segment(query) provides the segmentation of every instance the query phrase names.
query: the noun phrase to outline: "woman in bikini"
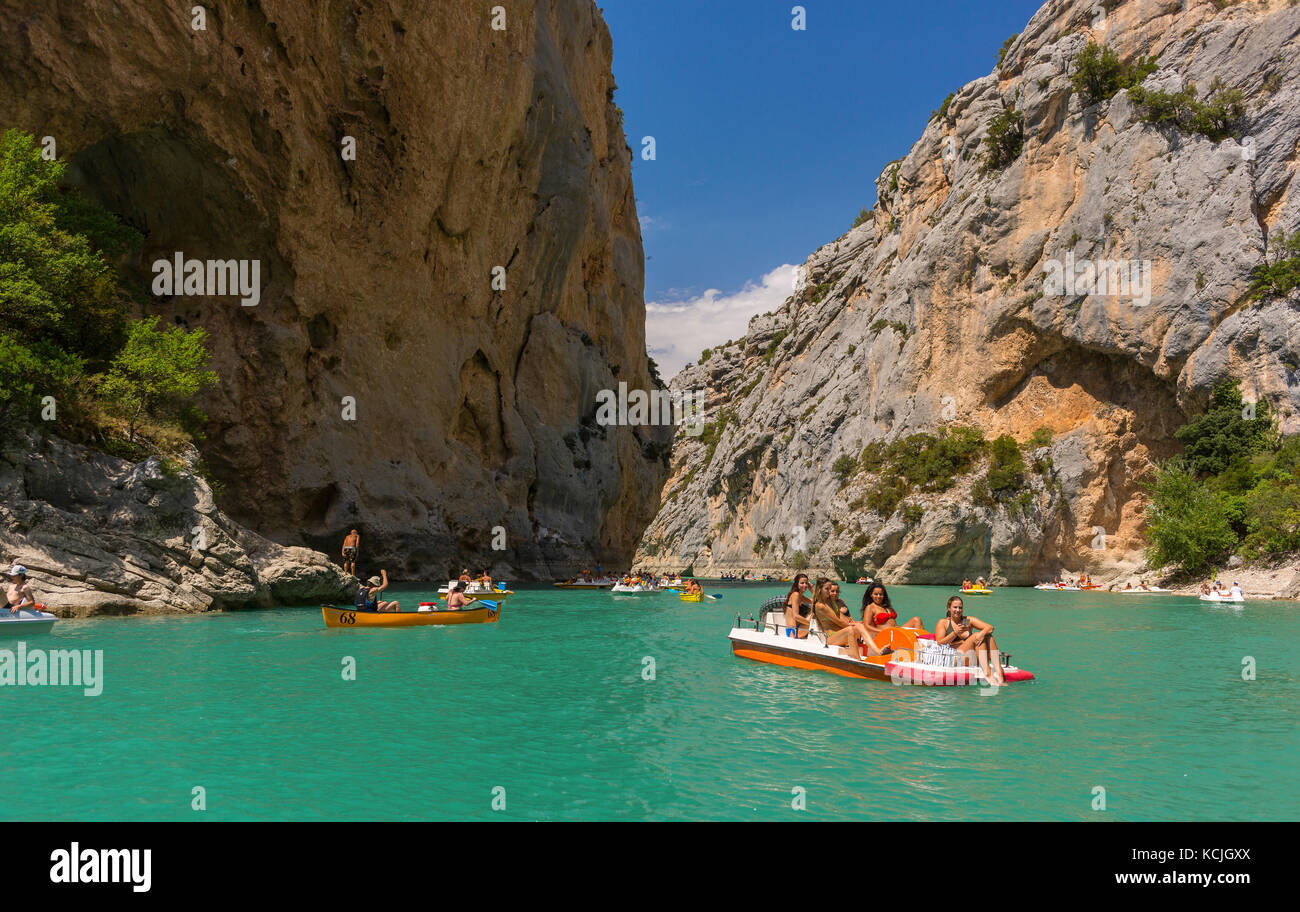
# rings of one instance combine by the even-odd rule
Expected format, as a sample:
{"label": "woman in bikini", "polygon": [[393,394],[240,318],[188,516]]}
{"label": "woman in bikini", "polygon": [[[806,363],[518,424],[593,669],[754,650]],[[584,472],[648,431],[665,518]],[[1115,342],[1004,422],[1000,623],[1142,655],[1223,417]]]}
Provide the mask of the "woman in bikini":
{"label": "woman in bikini", "polygon": [[862,659],[862,647],[860,643],[864,644],[868,655],[876,656],[884,653],[873,644],[870,632],[864,625],[847,615],[847,606],[839,597],[839,585],[837,581],[822,579],[814,592],[814,611],[827,645],[841,647],[846,654],[857,660]]}
{"label": "woman in bikini", "polygon": [[936,644],[953,647],[961,654],[965,664],[970,665],[969,656],[974,653],[987,681],[995,685],[1005,684],[1005,680],[996,643],[992,637],[994,627],[972,616],[965,616],[963,602],[960,596],[952,596],[948,601],[946,614],[936,625],[934,636]]}
{"label": "woman in bikini", "polygon": [[785,601],[785,626],[797,638],[807,638],[811,621],[813,602],[806,594],[809,588],[809,576],[801,573],[796,575]]}
{"label": "woman in bikini", "polygon": [[923,624],[919,616],[914,616],[901,625],[897,623],[897,613],[893,608],[884,585],[877,581],[868,586],[862,601],[862,622],[871,632],[873,637],[887,627],[899,626],[915,629],[923,629]]}

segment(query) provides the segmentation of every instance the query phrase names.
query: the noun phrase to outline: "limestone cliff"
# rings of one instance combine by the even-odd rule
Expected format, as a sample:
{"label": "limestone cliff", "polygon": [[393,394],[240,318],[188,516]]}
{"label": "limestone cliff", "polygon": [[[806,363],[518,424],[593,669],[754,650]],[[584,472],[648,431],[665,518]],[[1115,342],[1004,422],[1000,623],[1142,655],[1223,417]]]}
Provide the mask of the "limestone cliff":
{"label": "limestone cliff", "polygon": [[239,526],[217,508],[209,485],[181,463],[165,462],[155,457],[135,464],[56,438],[11,438],[0,457],[0,558],[27,566],[38,600],[63,617],[108,614],[162,614],[351,600],[357,585],[323,554],[299,547],[281,547]]}
{"label": "limestone cliff", "polygon": [[[362,530],[362,571],[386,565],[397,576],[437,577],[463,565],[493,566],[498,575],[553,575],[592,560],[628,561],[666,471],[667,442],[645,429],[597,427],[595,393],[621,381],[643,389],[651,385],[644,343],[643,258],[620,111],[613,102],[610,35],[591,0],[545,0],[505,4],[506,18],[459,0],[262,0],[208,4],[199,23],[189,3],[17,0],[0,8],[0,106],[8,125],[53,138],[78,187],[145,233],[144,249],[124,267],[149,289],[156,259],[257,260],[261,271],[260,302],[245,308],[236,296],[154,296],[144,309],[209,332],[222,388],[205,405],[212,419],[200,449],[227,492],[222,505],[236,519],[278,541],[312,544],[334,553],[348,528]],[[497,528],[504,530],[504,550],[492,550]]]}
{"label": "limestone cliff", "polygon": [[[674,387],[707,390],[709,427],[703,437],[678,436],[661,509],[636,555],[639,566],[710,569],[787,567],[802,537],[813,567],[877,570],[897,582],[949,583],[977,572],[1014,585],[1064,569],[1105,576],[1141,566],[1144,472],[1178,447],[1171,434],[1221,377],[1237,376],[1249,397],[1267,397],[1290,433],[1300,429],[1300,302],[1248,299],[1248,272],[1263,260],[1268,237],[1300,229],[1300,190],[1294,180],[1300,148],[1300,8],[1286,0],[1232,4],[1173,0],[1109,3],[1104,18],[1092,0],[1049,0],[1014,42],[996,72],[960,88],[907,154],[880,175],[875,216],[811,256],[805,284],[780,310],[752,320],[747,337],[677,376]],[[1040,465],[1015,509],[978,505],[970,495],[978,470],[944,493],[918,493],[888,517],[862,506],[870,475],[836,479],[831,466],[872,442],[959,424],[1026,442],[1039,426],[1056,432],[1053,443],[1030,454]],[[1075,57],[1090,39],[1110,45],[1129,64],[1154,56],[1159,68],[1144,76],[1143,87],[1173,92],[1193,82],[1204,98],[1216,79],[1245,94],[1238,138],[1220,140],[1144,121],[1126,90],[1093,105],[1071,88]],[[1151,297],[1049,290],[1045,278],[1059,263],[1151,262]],[[1005,109],[1022,112],[1024,147],[1005,169],[981,168],[988,127]]]}

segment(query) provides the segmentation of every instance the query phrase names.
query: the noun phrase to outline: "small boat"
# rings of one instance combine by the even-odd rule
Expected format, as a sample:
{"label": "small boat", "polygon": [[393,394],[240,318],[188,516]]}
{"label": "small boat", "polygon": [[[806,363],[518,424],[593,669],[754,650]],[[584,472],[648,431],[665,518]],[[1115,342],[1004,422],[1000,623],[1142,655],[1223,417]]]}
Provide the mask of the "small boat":
{"label": "small boat", "polygon": [[464,609],[448,609],[435,603],[421,602],[418,611],[387,612],[359,611],[354,608],[343,608],[321,605],[322,615],[327,628],[358,628],[403,627],[497,622],[501,608],[500,603],[492,601],[479,601]]}
{"label": "small boat", "polygon": [[571,580],[563,582],[557,582],[553,584],[556,588],[569,589],[607,589],[611,588],[615,585],[616,581],[612,580]]}
{"label": "small boat", "polygon": [[[503,599],[515,593],[511,590],[506,589],[504,581],[497,583],[495,588],[490,585],[475,581],[466,584],[465,596],[478,595],[491,595],[497,599]],[[438,589],[439,599],[445,601],[452,587],[456,584],[459,580],[450,580],[447,585]]]}
{"label": "small boat", "polygon": [[1245,601],[1244,597],[1230,594],[1223,594],[1215,592],[1207,594],[1200,594],[1198,597],[1200,601],[1216,602],[1241,603]]}
{"label": "small boat", "polygon": [[703,595],[699,593],[693,593],[691,594],[683,594],[679,595],[679,599],[684,602],[701,602],[703,599]]}
{"label": "small boat", "polygon": [[[825,645],[817,628],[805,639],[796,638],[784,622],[784,600],[778,597],[763,604],[758,621],[744,622],[737,616],[736,625],[729,634],[733,655],[771,664],[824,671],[843,676],[933,686],[977,685],[985,681],[985,675],[978,666],[955,665],[952,649],[934,643],[932,634],[908,628],[892,627],[883,629],[874,640],[876,647],[893,649],[891,654],[855,659],[843,653],[839,647]],[[1002,654],[1003,670],[1007,683],[1034,680],[1034,674],[1009,664],[1009,655]]]}
{"label": "small boat", "polygon": [[20,609],[16,612],[8,610],[0,610],[0,637],[21,636],[50,632],[54,624],[58,619],[55,615],[45,610],[45,605],[36,604],[33,609]]}
{"label": "small boat", "polygon": [[860,577],[856,579],[856,584],[865,584],[870,582],[869,578],[864,577]]}
{"label": "small boat", "polygon": [[1111,590],[1119,594],[1164,594],[1173,592],[1173,590],[1159,587],[1150,587],[1146,588],[1136,588]]}
{"label": "small boat", "polygon": [[1038,590],[1053,591],[1081,591],[1080,587],[1051,584],[1040,584],[1033,587]]}
{"label": "small boat", "polygon": [[959,590],[962,594],[980,594],[985,595],[992,594],[992,590],[987,588],[972,587],[970,588],[963,588]]}
{"label": "small boat", "polygon": [[632,594],[653,593],[658,591],[657,589],[647,586],[639,584],[631,585],[626,585],[622,583],[618,583],[612,587],[611,592],[615,594]]}

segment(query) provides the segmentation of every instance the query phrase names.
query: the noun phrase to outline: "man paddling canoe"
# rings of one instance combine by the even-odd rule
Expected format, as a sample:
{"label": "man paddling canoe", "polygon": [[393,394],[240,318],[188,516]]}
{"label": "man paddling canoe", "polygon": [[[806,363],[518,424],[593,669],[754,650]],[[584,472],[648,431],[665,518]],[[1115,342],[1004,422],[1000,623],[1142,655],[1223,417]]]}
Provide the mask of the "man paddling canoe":
{"label": "man paddling canoe", "polygon": [[396,601],[379,601],[379,595],[390,585],[385,570],[381,570],[381,576],[372,576],[365,585],[360,587],[354,600],[354,607],[360,611],[395,612],[400,610],[400,604]]}

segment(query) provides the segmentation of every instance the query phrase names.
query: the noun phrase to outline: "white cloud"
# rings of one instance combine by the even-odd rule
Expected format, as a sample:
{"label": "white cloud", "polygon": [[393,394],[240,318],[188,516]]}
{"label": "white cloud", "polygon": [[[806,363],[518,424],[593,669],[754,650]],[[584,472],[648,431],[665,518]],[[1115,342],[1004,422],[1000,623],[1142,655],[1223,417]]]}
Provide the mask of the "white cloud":
{"label": "white cloud", "polygon": [[715,288],[687,300],[647,302],[647,343],[649,352],[658,364],[661,376],[668,380],[689,363],[695,362],[702,350],[744,336],[750,317],[778,309],[793,292],[796,266],[787,264],[770,271],[757,281],[748,281],[740,291],[725,296]]}

